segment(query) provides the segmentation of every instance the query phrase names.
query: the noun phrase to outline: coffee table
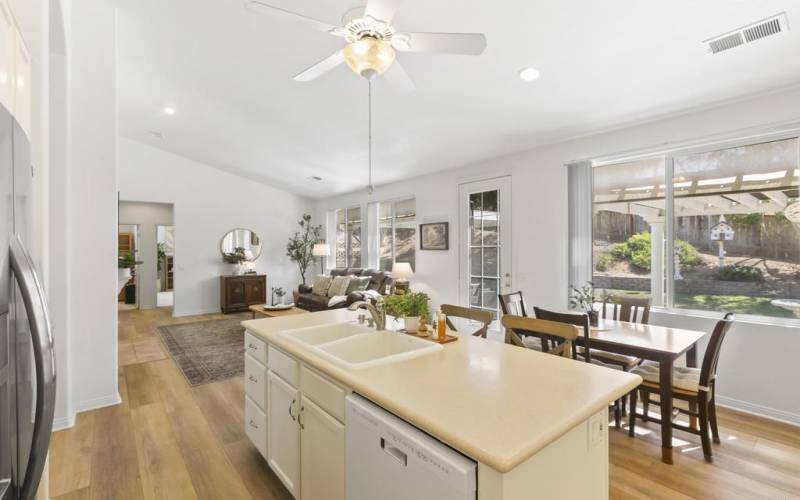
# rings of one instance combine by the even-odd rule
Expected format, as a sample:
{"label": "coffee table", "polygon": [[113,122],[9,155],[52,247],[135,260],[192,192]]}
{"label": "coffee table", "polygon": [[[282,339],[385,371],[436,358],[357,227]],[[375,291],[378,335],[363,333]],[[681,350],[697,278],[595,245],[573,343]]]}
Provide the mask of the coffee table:
{"label": "coffee table", "polygon": [[253,320],[255,319],[257,313],[267,317],[278,317],[289,316],[299,314],[304,314],[309,312],[305,310],[295,307],[287,309],[279,310],[272,310],[264,309],[264,305],[252,305],[248,308],[252,313]]}

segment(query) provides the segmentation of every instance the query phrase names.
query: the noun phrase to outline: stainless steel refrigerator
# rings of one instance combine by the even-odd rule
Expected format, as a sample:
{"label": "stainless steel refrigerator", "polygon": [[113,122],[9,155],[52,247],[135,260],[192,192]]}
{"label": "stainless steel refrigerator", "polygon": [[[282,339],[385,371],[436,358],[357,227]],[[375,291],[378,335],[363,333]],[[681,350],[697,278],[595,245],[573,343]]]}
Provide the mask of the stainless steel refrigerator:
{"label": "stainless steel refrigerator", "polygon": [[35,498],[46,459],[52,427],[55,401],[55,363],[51,331],[44,291],[29,252],[34,232],[33,208],[34,204],[33,174],[30,144],[26,135],[8,111],[0,105],[0,500],[27,500]]}

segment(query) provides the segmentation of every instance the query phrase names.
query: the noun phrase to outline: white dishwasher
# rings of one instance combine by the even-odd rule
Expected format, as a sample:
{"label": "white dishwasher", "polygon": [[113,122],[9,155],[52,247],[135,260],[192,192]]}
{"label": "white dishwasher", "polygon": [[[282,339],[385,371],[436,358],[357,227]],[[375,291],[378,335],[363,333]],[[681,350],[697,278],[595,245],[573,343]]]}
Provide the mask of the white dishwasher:
{"label": "white dishwasher", "polygon": [[476,500],[476,463],[468,458],[364,398],[354,393],[346,397],[346,499],[352,500]]}

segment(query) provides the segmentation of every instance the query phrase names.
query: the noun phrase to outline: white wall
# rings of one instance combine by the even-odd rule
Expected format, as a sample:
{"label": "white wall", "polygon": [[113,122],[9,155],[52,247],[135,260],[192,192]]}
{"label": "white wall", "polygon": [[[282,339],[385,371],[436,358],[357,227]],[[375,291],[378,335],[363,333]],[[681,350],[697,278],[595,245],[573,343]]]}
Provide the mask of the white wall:
{"label": "white wall", "polygon": [[[566,308],[567,270],[567,185],[565,164],[574,160],[592,158],[651,148],[666,148],[669,144],[726,134],[733,134],[800,120],[800,87],[771,94],[539,148],[521,154],[495,159],[458,169],[377,187],[371,197],[364,190],[315,202],[315,215],[321,221],[329,210],[360,204],[365,214],[367,202],[416,195],[418,222],[449,220],[451,224],[451,250],[447,252],[417,252],[417,273],[412,282],[412,288],[430,291],[434,304],[459,302],[459,268],[458,185],[466,181],[503,175],[512,175],[512,262],[515,288],[522,289],[529,303],[548,308]],[[800,351],[800,328],[738,324],[730,333],[723,350],[719,370],[718,400],[733,406],[800,423],[800,391],[796,391],[796,353]],[[658,314],[653,317],[660,323],[710,331],[710,321],[681,314],[673,315]]]}
{"label": "white wall", "polygon": [[66,187],[69,205],[67,218],[69,284],[69,371],[68,376],[74,410],[79,411],[119,402],[117,383],[117,189],[116,176],[117,154],[116,41],[115,9],[112,0],[80,1],[70,4],[68,39],[68,145],[69,177]]}
{"label": "white wall", "polygon": [[121,200],[131,200],[173,204],[175,232],[175,265],[174,314],[178,316],[219,311],[219,275],[229,273],[229,267],[222,262],[219,247],[221,238],[229,229],[244,228],[253,230],[261,237],[263,246],[261,258],[257,261],[257,270],[268,275],[268,289],[276,285],[291,290],[299,284],[299,274],[295,266],[285,255],[285,242],[294,232],[303,213],[312,211],[311,202],[306,199],[125,138],[120,138],[120,160],[119,183]]}
{"label": "white wall", "polygon": [[156,307],[157,291],[157,225],[173,225],[173,208],[171,204],[159,203],[129,202],[125,201],[119,204],[119,220],[120,224],[138,225],[138,235],[136,259],[143,262],[136,267],[137,281],[137,304],[140,309],[151,309]]}

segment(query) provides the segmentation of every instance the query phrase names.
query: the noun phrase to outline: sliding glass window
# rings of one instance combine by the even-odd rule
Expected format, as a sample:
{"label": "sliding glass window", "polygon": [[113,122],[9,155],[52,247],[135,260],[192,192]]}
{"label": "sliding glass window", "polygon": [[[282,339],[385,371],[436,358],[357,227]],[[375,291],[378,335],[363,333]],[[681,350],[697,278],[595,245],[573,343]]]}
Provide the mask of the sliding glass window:
{"label": "sliding glass window", "polygon": [[335,247],[335,258],[337,267],[361,267],[361,209],[357,207],[336,210],[334,214],[336,230]]}
{"label": "sliding glass window", "polygon": [[[794,137],[775,140],[683,151],[622,163],[597,165],[593,171],[593,277],[596,287],[607,289],[616,295],[650,295],[653,304],[683,309],[738,313],[769,317],[800,317],[800,207],[799,196],[800,141]],[[665,178],[673,179],[668,190]]]}
{"label": "sliding glass window", "polygon": [[415,268],[416,226],[416,202],[414,198],[405,200],[382,202],[378,204],[378,234],[379,270],[391,271],[395,262],[408,262],[414,270]]}

